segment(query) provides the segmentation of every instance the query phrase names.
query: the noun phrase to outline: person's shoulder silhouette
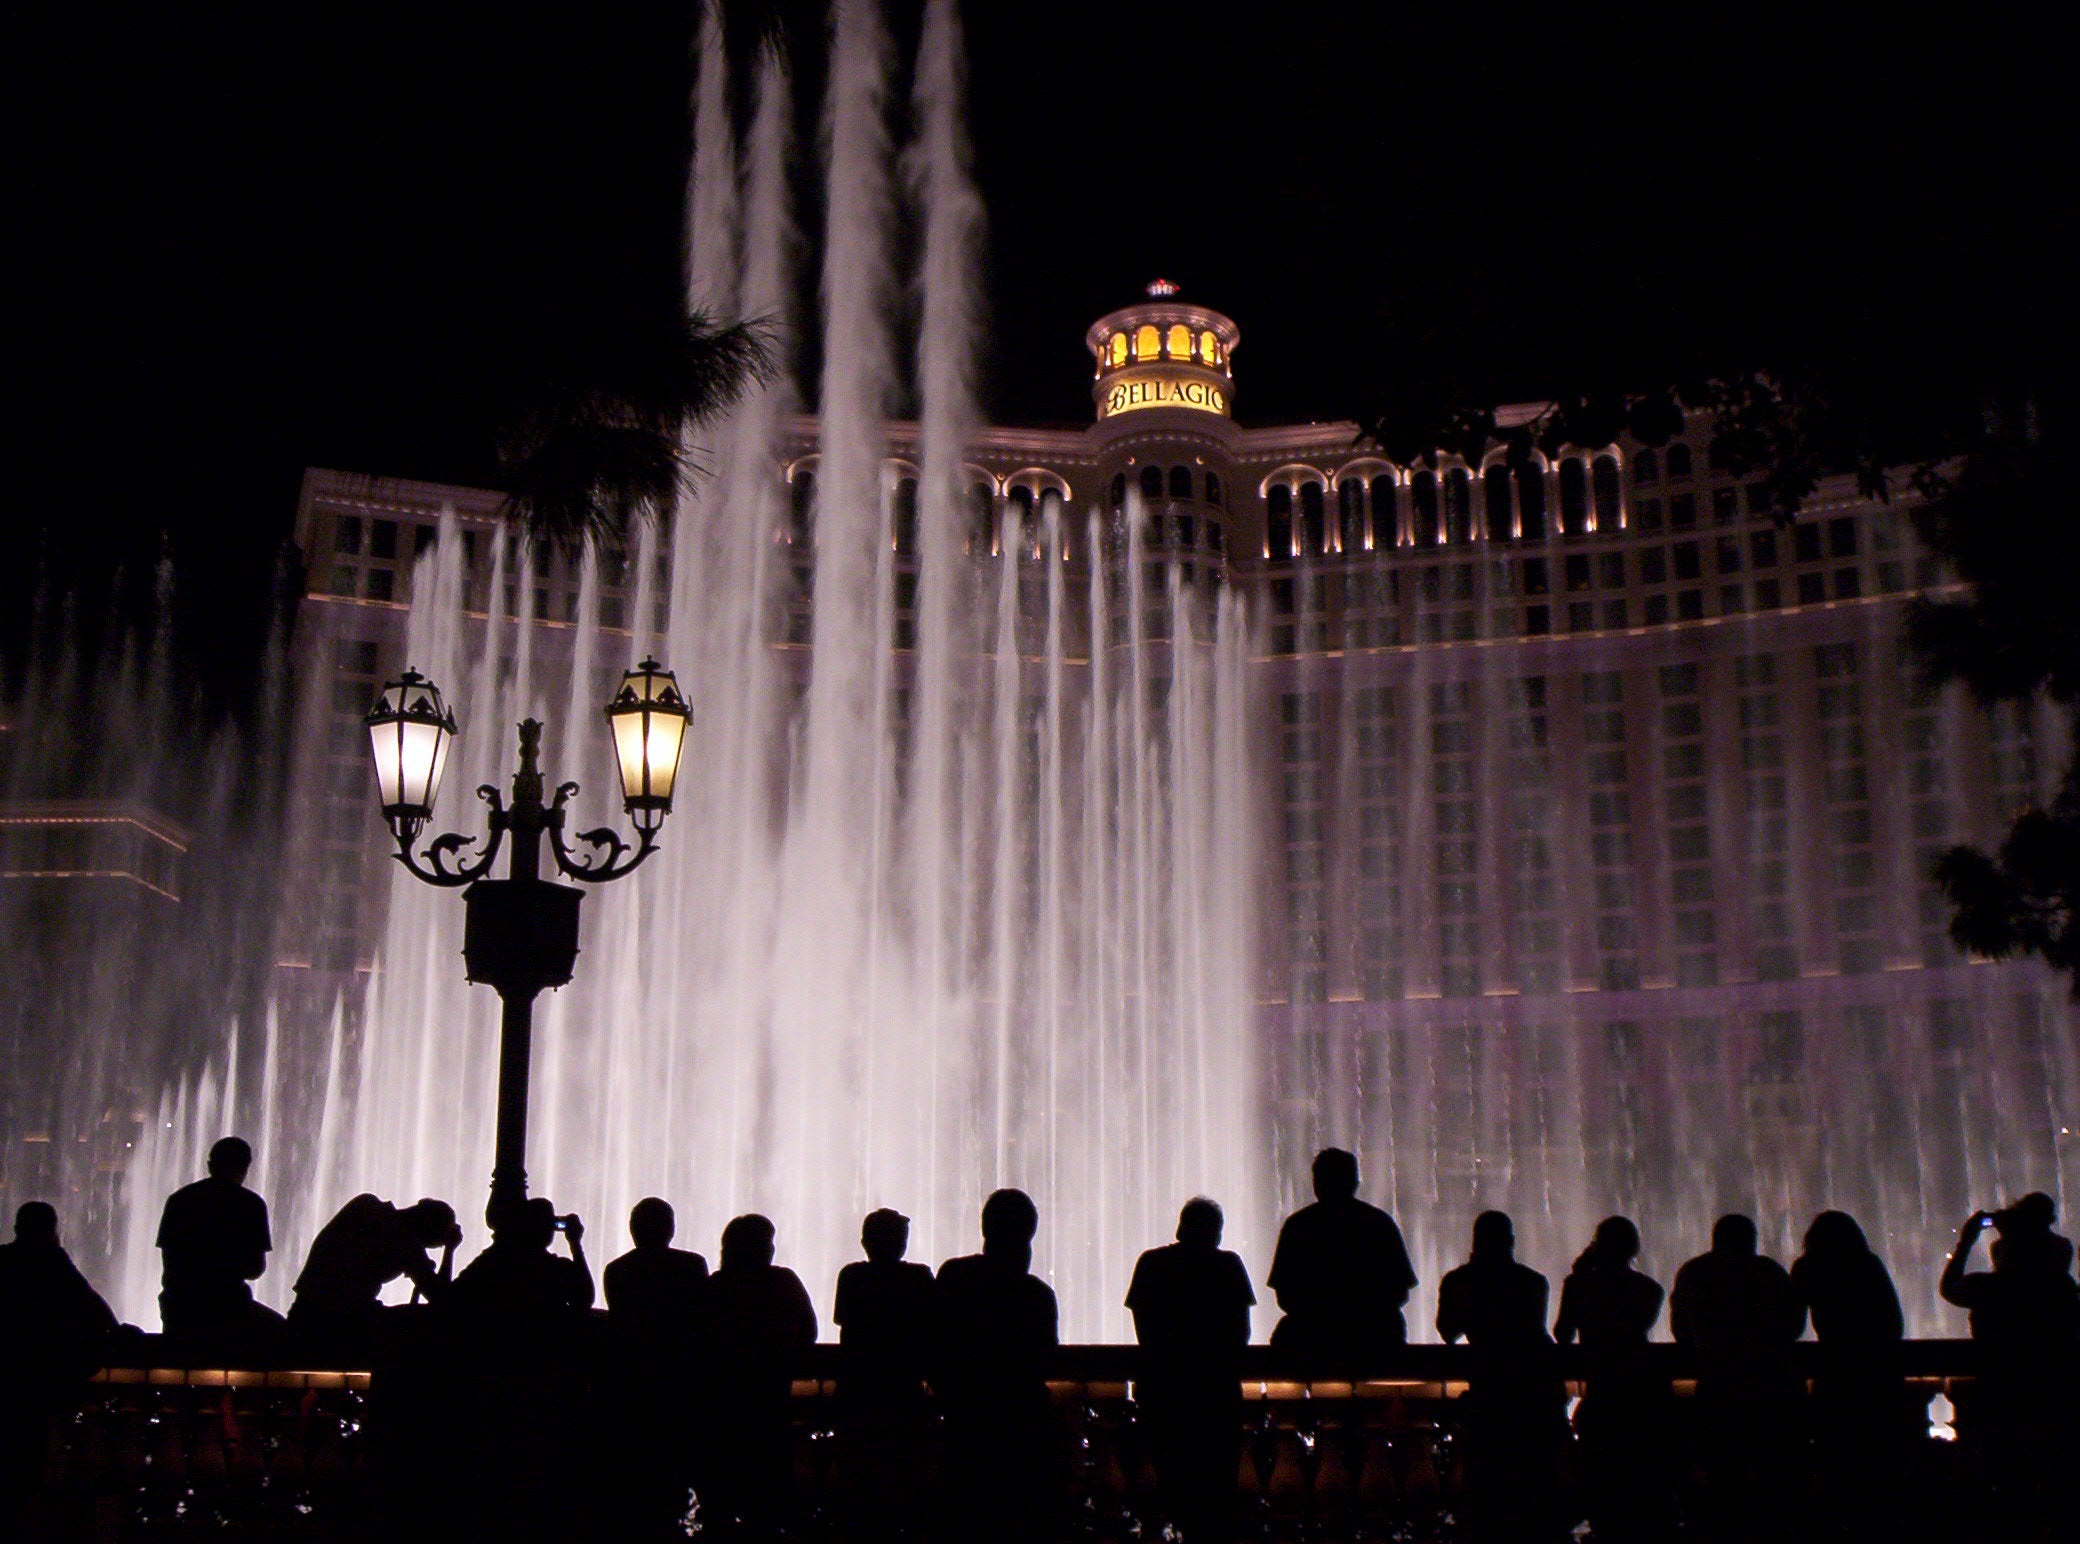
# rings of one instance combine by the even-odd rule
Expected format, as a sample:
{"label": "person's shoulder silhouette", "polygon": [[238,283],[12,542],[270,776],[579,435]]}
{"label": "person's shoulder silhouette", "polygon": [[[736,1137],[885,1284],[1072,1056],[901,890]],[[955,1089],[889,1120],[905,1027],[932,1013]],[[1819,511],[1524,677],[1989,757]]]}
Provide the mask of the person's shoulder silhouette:
{"label": "person's shoulder silhouette", "polygon": [[796,1272],[775,1264],[776,1231],[771,1221],[758,1213],[734,1217],[723,1231],[718,1269],[707,1281],[709,1329],[715,1354],[725,1361],[752,1362],[782,1357],[814,1343],[817,1332],[816,1313]]}
{"label": "person's shoulder silhouette", "polygon": [[922,1355],[934,1319],[937,1285],[929,1266],[905,1260],[910,1220],[895,1210],[885,1208],[869,1213],[862,1223],[861,1244],[868,1258],[845,1265],[837,1277],[834,1310],[841,1346],[851,1353],[913,1360]]}
{"label": "person's shoulder silhouette", "polygon": [[1677,1342],[1694,1346],[1701,1355],[1728,1360],[1777,1352],[1797,1340],[1805,1325],[1805,1310],[1783,1265],[1759,1252],[1759,1233],[1752,1218],[1730,1213],[1715,1223],[1710,1251],[1685,1263],[1678,1272],[1670,1300],[1673,1331]]}
{"label": "person's shoulder silhouette", "polygon": [[14,1241],[0,1246],[0,1331],[22,1351],[24,1358],[72,1359],[90,1355],[118,1324],[107,1304],[79,1270],[60,1241],[57,1212],[48,1202],[32,1201],[19,1206],[14,1219]]}
{"label": "person's shoulder silhouette", "polygon": [[941,1321],[944,1334],[977,1369],[1028,1358],[1058,1342],[1057,1304],[1052,1288],[1030,1273],[1031,1251],[1038,1224],[1038,1210],[1023,1190],[1002,1189],[989,1196],[982,1213],[983,1250],[979,1254],[954,1258],[943,1263],[937,1277]]}
{"label": "person's shoulder silhouette", "polygon": [[1406,1337],[1401,1312],[1417,1280],[1399,1228],[1388,1214],[1358,1198],[1359,1170],[1355,1155],[1333,1147],[1316,1155],[1311,1173],[1317,1200],[1286,1218],[1279,1234],[1267,1282],[1286,1318],[1274,1335],[1274,1344],[1308,1344],[1320,1349],[1350,1349],[1375,1342],[1397,1343]]}
{"label": "person's shoulder silhouette", "polygon": [[603,1268],[602,1284],[611,1324],[620,1333],[632,1333],[645,1338],[683,1338],[693,1333],[709,1276],[706,1259],[698,1253],[671,1247],[676,1233],[676,1216],[669,1203],[654,1196],[638,1201],[628,1220],[633,1247]]}
{"label": "person's shoulder silhouette", "polygon": [[1138,1342],[1148,1349],[1187,1355],[1206,1355],[1248,1343],[1251,1309],[1257,1299],[1240,1256],[1219,1247],[1225,1220],[1218,1204],[1202,1196],[1186,1203],[1179,1216],[1175,1242],[1145,1251],[1137,1261],[1124,1305],[1132,1312]]}
{"label": "person's shoulder silhouette", "polygon": [[1544,1316],[1550,1287],[1543,1275],[1514,1259],[1514,1228],[1507,1214],[1488,1210],[1475,1219],[1469,1261],[1447,1273],[1440,1284],[1437,1330],[1448,1344],[1463,1338],[1476,1347],[1522,1346],[1549,1342]]}
{"label": "person's shoulder silhouette", "polygon": [[1637,1227],[1627,1218],[1615,1215],[1599,1224],[1590,1246],[1577,1258],[1563,1284],[1554,1335],[1562,1343],[1580,1342],[1590,1350],[1611,1350],[1644,1345],[1661,1311],[1665,1295],[1659,1283],[1632,1266],[1641,1248]]}
{"label": "person's shoulder silhouette", "polygon": [[1802,1252],[1789,1271],[1793,1288],[1809,1315],[1815,1339],[1831,1345],[1877,1345],[1900,1341],[1904,1332],[1903,1316],[1896,1289],[1884,1264],[1870,1246],[1859,1224],[1847,1213],[1831,1210],[1817,1214],[1805,1235]]}

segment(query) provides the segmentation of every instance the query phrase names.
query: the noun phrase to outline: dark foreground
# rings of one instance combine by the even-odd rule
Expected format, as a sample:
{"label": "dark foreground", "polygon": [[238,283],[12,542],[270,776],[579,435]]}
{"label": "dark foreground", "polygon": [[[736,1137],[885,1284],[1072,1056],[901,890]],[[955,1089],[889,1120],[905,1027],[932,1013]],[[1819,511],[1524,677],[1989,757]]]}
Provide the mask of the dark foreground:
{"label": "dark foreground", "polygon": [[[353,1370],[224,1370],[154,1366],[148,1340],[132,1365],[104,1368],[74,1405],[54,1411],[18,1502],[19,1537],[42,1540],[484,1538],[483,1488],[521,1486],[540,1497],[545,1534],[587,1538],[636,1536],[617,1516],[617,1415],[598,1382],[581,1387],[555,1371],[504,1385],[502,1419],[520,1418],[548,1436],[550,1461],[525,1474],[488,1474],[470,1464],[466,1445],[442,1445],[469,1413],[455,1406],[439,1428],[398,1426],[394,1374]],[[1972,1346],[1944,1340],[1902,1347],[1895,1440],[1845,1463],[1825,1405],[1813,1393],[1777,1408],[1766,1430],[1751,1431],[1770,1467],[1732,1500],[1714,1490],[1713,1437],[1678,1347],[1653,1347],[1654,1371],[1674,1387],[1663,1459],[1641,1483],[1666,1494],[1667,1510],[1627,1537],[1972,1539],[2056,1537],[2072,1519],[2069,1471],[2017,1495],[2015,1475],[1973,1430]],[[1571,1441],[1542,1474],[1468,1473],[1466,1378],[1476,1370],[1465,1348],[1405,1347],[1369,1380],[1337,1379],[1266,1347],[1246,1352],[1237,1531],[1240,1539],[1413,1541],[1505,1536],[1478,1521],[1497,1489],[1549,1488],[1554,1505],[1523,1538],[1621,1537],[1589,1531],[1583,1452]],[[1134,1398],[1138,1353],[1126,1346],[1061,1347],[1047,1369],[1059,1513],[1042,1527],[1030,1515],[1007,1519],[1001,1536],[1128,1541],[1172,1537],[1152,1470],[1147,1417]],[[885,1442],[865,1473],[835,1403],[836,1347],[818,1347],[798,1366],[791,1404],[793,1487],[777,1537],[820,1541],[870,1537],[969,1538],[936,1521],[946,1435],[935,1417],[920,1440],[891,1455]],[[905,1532],[869,1531],[862,1518],[889,1514],[892,1496]],[[694,1537],[743,1537],[702,1524],[697,1508],[689,1525]],[[1583,1366],[1563,1348],[1553,1369],[1575,1379]],[[424,1465],[437,1452],[448,1467],[426,1488]],[[418,1469],[420,1489],[400,1487],[398,1473]]]}

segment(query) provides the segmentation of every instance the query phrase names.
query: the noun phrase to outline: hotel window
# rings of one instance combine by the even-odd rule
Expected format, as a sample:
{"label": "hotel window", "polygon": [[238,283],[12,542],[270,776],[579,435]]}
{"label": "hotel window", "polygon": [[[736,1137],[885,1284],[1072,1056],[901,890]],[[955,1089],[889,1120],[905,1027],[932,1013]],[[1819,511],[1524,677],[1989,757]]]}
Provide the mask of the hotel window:
{"label": "hotel window", "polygon": [[1471,475],[1464,467],[1453,467],[1444,474],[1444,498],[1446,541],[1455,544],[1472,540]]}
{"label": "hotel window", "polygon": [[1421,546],[1437,545],[1441,535],[1438,480],[1435,473],[1426,470],[1416,474],[1411,484],[1412,500],[1412,533],[1415,544]]}
{"label": "hotel window", "polygon": [[1274,559],[1289,558],[1292,554],[1292,488],[1282,484],[1271,488],[1267,495],[1267,539],[1268,555]]}
{"label": "hotel window", "polygon": [[1199,335],[1201,356],[1206,365],[1217,366],[1221,363],[1220,343],[1216,335],[1210,331],[1202,331]]}
{"label": "hotel window", "polygon": [[1122,472],[1115,474],[1111,484],[1110,503],[1112,508],[1116,510],[1124,506],[1126,489],[1126,475]]}
{"label": "hotel window", "polygon": [[1204,479],[1205,501],[1209,504],[1218,506],[1221,502],[1221,485],[1218,475],[1212,472],[1207,472]]}
{"label": "hotel window", "polygon": [[989,556],[995,552],[995,501],[991,486],[983,481],[970,485],[970,554],[977,556]]}
{"label": "hotel window", "polygon": [[1525,540],[1543,540],[1546,535],[1546,495],[1544,470],[1534,462],[1518,468],[1515,474],[1521,534]]}
{"label": "hotel window", "polygon": [[1499,462],[1486,467],[1482,475],[1486,534],[1490,540],[1506,541],[1512,538],[1511,506],[1508,468]]}
{"label": "hotel window", "polygon": [[1190,330],[1182,324],[1176,324],[1169,328],[1167,336],[1167,352],[1169,358],[1177,360],[1189,360],[1192,352],[1192,336]]}
{"label": "hotel window", "polygon": [[1669,500],[1669,524],[1671,529],[1680,531],[1694,529],[1696,524],[1696,502],[1694,493],[1673,494]]}
{"label": "hotel window", "polygon": [[1593,469],[1593,490],[1598,529],[1605,532],[1614,531],[1619,528],[1620,504],[1620,487],[1618,463],[1613,456],[1601,456],[1596,459]]}
{"label": "hotel window", "polygon": [[1127,335],[1123,332],[1113,334],[1109,344],[1110,362],[1115,367],[1123,365],[1127,362],[1129,348]]}
{"label": "hotel window", "polygon": [[1560,519],[1563,534],[1571,535],[1584,534],[1588,528],[1589,500],[1587,470],[1580,458],[1570,458],[1562,462],[1560,469]]}
{"label": "hotel window", "polygon": [[1168,486],[1169,495],[1172,499],[1187,500],[1192,499],[1195,480],[1191,468],[1184,466],[1175,466],[1169,471]]}
{"label": "hotel window", "polygon": [[894,549],[900,555],[913,555],[917,549],[919,483],[916,479],[906,478],[899,481],[895,489],[892,512]]}
{"label": "hotel window", "polygon": [[1389,475],[1383,474],[1372,478],[1369,489],[1374,539],[1377,549],[1392,549],[1399,541],[1398,510],[1395,480]]}
{"label": "hotel window", "polygon": [[1666,466],[1668,476],[1672,479],[1689,478],[1692,472],[1692,454],[1690,448],[1685,444],[1679,442],[1669,445],[1666,452]]}
{"label": "hotel window", "polygon": [[1363,549],[1363,479],[1352,477],[1344,480],[1339,487],[1339,524],[1338,533],[1340,550],[1349,554]]}
{"label": "hotel window", "polygon": [[363,537],[363,522],[359,516],[339,516],[336,522],[335,531],[335,551],[341,554],[357,555],[362,551]]}
{"label": "hotel window", "polygon": [[369,555],[373,558],[393,561],[397,553],[397,524],[394,520],[375,519],[370,522]]}
{"label": "hotel window", "polygon": [[1632,470],[1632,479],[1635,485],[1654,482],[1659,478],[1659,461],[1655,451],[1650,448],[1639,451],[1633,459]]}
{"label": "hotel window", "polygon": [[1152,324],[1145,324],[1138,328],[1135,335],[1134,352],[1137,361],[1147,361],[1156,359],[1160,351],[1160,335],[1157,327]]}
{"label": "hotel window", "polygon": [[814,472],[805,469],[795,472],[790,491],[790,540],[797,544],[807,543],[812,531],[816,478]]}
{"label": "hotel window", "polygon": [[1307,555],[1318,555],[1326,549],[1325,493],[1322,483],[1310,480],[1300,486],[1302,551]]}

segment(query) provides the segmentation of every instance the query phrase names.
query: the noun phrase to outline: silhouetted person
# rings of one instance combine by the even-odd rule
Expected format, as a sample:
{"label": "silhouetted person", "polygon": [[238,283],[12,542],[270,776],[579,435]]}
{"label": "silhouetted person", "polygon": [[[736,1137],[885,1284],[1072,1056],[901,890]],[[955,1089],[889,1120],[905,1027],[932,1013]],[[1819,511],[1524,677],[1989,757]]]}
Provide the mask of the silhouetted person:
{"label": "silhouetted person", "polygon": [[1633,1267],[1641,1246],[1636,1225],[1616,1215],[1600,1222],[1590,1245],[1578,1256],[1563,1284],[1554,1334],[1559,1344],[1581,1343],[1587,1362],[1583,1396],[1575,1411],[1574,1426],[1581,1445],[1587,1507],[1596,1539],[1618,1543],[1668,1537],[1673,1526],[1673,1393],[1667,1379],[1653,1372],[1646,1349],[1665,1296],[1659,1284]]}
{"label": "silhouetted person", "polygon": [[263,1275],[272,1246],[267,1203],[243,1183],[253,1161],[252,1150],[243,1139],[225,1136],[209,1150],[207,1177],[175,1191],[166,1201],[155,1243],[162,1253],[161,1317],[165,1334],[215,1354],[234,1355],[264,1352],[278,1339],[282,1317],[254,1300],[250,1283]]}
{"label": "silhouetted person", "polygon": [[816,1341],[817,1321],[807,1293],[794,1271],[774,1265],[775,1229],[767,1218],[753,1214],[733,1218],[722,1234],[719,1266],[707,1286],[708,1466],[701,1488],[703,1514],[721,1527],[723,1537],[770,1538],[785,1518],[793,1487],[791,1380],[800,1355]]}
{"label": "silhouetted person", "polygon": [[1846,1213],[1829,1209],[1814,1217],[1790,1272],[1793,1288],[1808,1314],[1819,1349],[1810,1416],[1822,1490],[1834,1496],[1842,1521],[1870,1521],[1874,1510],[1889,1509],[1900,1488],[1894,1465],[1914,1431],[1898,1355],[1905,1326],[1897,1292],[1883,1261],[1872,1250],[1858,1222]]}
{"label": "silhouetted person", "polygon": [[1514,1228],[1507,1214],[1490,1210],[1475,1219],[1469,1261],[1447,1273],[1440,1284],[1436,1329],[1447,1345],[1465,1338],[1476,1354],[1466,1405],[1467,1457],[1466,1520],[1473,1538],[1520,1540],[1566,1537],[1557,1499],[1560,1461],[1565,1442],[1565,1386],[1557,1373],[1545,1320],[1550,1287],[1542,1274],[1514,1260]]}
{"label": "silhouetted person", "polygon": [[1028,1273],[1039,1214],[1022,1190],[994,1191],[982,1209],[983,1252],[947,1260],[937,1272],[941,1333],[935,1380],[946,1414],[948,1489],[954,1512],[952,1538],[1052,1538],[1061,1496],[1044,1362],[1058,1340],[1056,1298],[1050,1286]]}
{"label": "silhouetted person", "polygon": [[[2080,1441],[2080,1287],[2072,1277],[2073,1245],[2055,1232],[2056,1207],[2049,1195],[2031,1192],[1999,1212],[1977,1211],[1967,1218],[1940,1279],[1943,1299],[1969,1311],[1971,1333],[1978,1359],[1978,1380],[1962,1410],[1961,1431],[1980,1449],[1995,1479],[2012,1526],[2023,1527],[2061,1507],[2071,1508],[2071,1458]],[[1967,1266],[1979,1235],[1990,1227],[1996,1230],[1991,1271],[1968,1271]]]}
{"label": "silhouetted person", "polygon": [[12,1537],[14,1517],[36,1473],[50,1415],[75,1404],[83,1381],[99,1366],[116,1326],[115,1316],[74,1264],[59,1240],[57,1213],[47,1202],[24,1203],[15,1215],[13,1242],[0,1246],[0,1538]]}
{"label": "silhouetted person", "polygon": [[1406,1327],[1402,1311],[1417,1280],[1398,1227],[1387,1213],[1358,1199],[1359,1173],[1355,1155],[1333,1147],[1318,1154],[1312,1166],[1316,1201],[1287,1217],[1279,1233],[1268,1283],[1284,1316],[1273,1331],[1272,1344],[1337,1364],[1340,1375],[1362,1375],[1372,1369],[1362,1365],[1385,1349],[1405,1343]]}
{"label": "silhouetted person", "polygon": [[915,1525],[919,1512],[920,1478],[928,1466],[929,1411],[926,1388],[936,1324],[937,1286],[929,1266],[905,1260],[910,1220],[892,1209],[878,1209],[862,1220],[861,1245],[868,1258],[845,1265],[837,1277],[834,1316],[841,1332],[837,1408],[847,1489],[858,1537],[893,1537]]}
{"label": "silhouetted person", "polygon": [[602,1428],[618,1538],[682,1538],[678,1530],[694,1481],[699,1432],[695,1414],[698,1407],[697,1360],[705,1321],[708,1266],[701,1254],[672,1247],[677,1222],[671,1205],[660,1198],[649,1197],[637,1202],[628,1219],[633,1248],[604,1267],[602,1280],[608,1311],[608,1352],[602,1371]]}
{"label": "silhouetted person", "polygon": [[1233,1538],[1242,1425],[1240,1352],[1248,1342],[1255,1295],[1241,1257],[1220,1247],[1225,1219],[1217,1203],[1202,1197],[1187,1202],[1180,1213],[1174,1243],[1145,1251],[1137,1261],[1126,1300],[1144,1357],[1135,1393],[1149,1424],[1153,1460],[1166,1509],[1189,1543]]}
{"label": "silhouetted person", "polygon": [[1695,1353],[1699,1439],[1715,1507],[1735,1529],[1752,1525],[1793,1482],[1801,1381],[1789,1350],[1803,1332],[1806,1313],[1783,1266],[1758,1253],[1757,1228],[1751,1219],[1735,1213],[1715,1223],[1710,1251],[1685,1263],[1678,1272],[1670,1299],[1673,1336]]}
{"label": "silhouetted person", "polygon": [[[453,1251],[463,1237],[452,1207],[440,1200],[424,1199],[403,1209],[366,1192],[348,1201],[316,1235],[297,1283],[288,1321],[303,1347],[324,1355],[366,1364],[376,1348],[382,1288],[403,1276],[411,1280],[415,1294],[435,1303],[450,1285]],[[443,1252],[438,1267],[427,1252],[435,1248]]]}
{"label": "silhouetted person", "polygon": [[[508,1210],[493,1231],[493,1241],[458,1274],[437,1311],[453,1329],[464,1496],[475,1507],[464,1537],[553,1539],[579,1528],[581,1489],[574,1481],[584,1450],[577,1413],[583,1404],[588,1366],[586,1328],[596,1289],[582,1249],[583,1224],[576,1215],[558,1217],[549,1199],[537,1197]],[[568,1244],[569,1259],[550,1253],[559,1232]]]}

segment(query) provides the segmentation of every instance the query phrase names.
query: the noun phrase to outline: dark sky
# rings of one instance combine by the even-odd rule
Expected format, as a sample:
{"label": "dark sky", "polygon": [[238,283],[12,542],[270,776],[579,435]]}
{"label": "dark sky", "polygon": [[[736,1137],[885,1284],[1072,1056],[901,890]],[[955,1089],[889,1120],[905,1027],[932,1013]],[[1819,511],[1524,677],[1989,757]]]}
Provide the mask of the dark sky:
{"label": "dark sky", "polygon": [[[1423,4],[990,4],[968,5],[977,160],[991,218],[989,409],[1005,421],[1082,422],[1089,416],[1082,328],[1160,272],[1241,323],[1238,412],[1247,421],[1361,415],[1385,390],[1515,400],[1587,374],[1653,382],[1683,363],[1877,352],[1904,371],[1992,378],[2042,361],[2059,281],[2070,272],[2071,167],[2059,49],[1954,8],[1893,8],[1861,31],[1798,7],[1511,8]],[[38,8],[11,41],[16,236],[28,259],[9,322],[25,409],[14,417],[9,523],[42,525],[99,550],[136,550],[162,528],[230,594],[286,527],[304,464],[464,478],[483,461],[486,342],[575,327],[632,327],[672,303],[683,166],[687,6],[508,5]],[[815,77],[820,28],[798,23],[805,77]]]}

